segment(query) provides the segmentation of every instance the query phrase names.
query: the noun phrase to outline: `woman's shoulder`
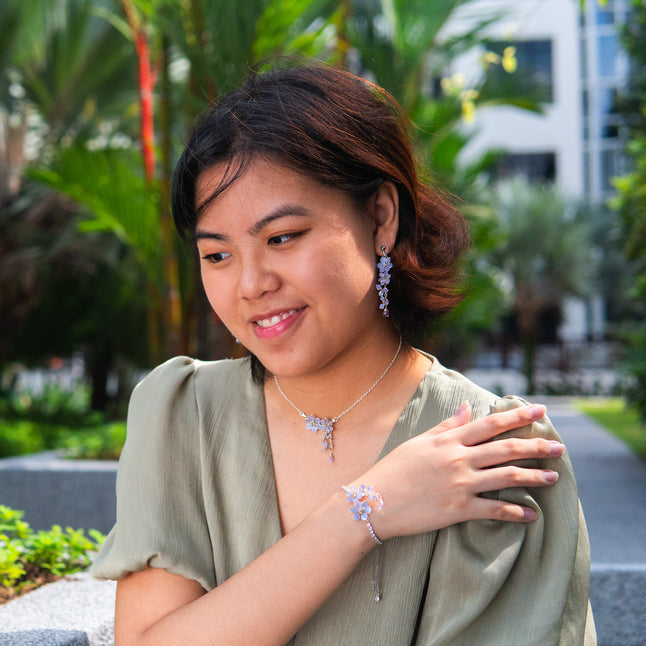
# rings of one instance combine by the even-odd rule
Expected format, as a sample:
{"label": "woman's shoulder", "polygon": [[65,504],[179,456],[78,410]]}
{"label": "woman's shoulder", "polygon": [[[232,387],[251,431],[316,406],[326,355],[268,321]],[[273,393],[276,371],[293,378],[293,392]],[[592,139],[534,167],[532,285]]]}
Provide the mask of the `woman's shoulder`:
{"label": "woman's shoulder", "polygon": [[480,386],[460,372],[445,366],[435,357],[425,353],[432,364],[427,373],[425,380],[428,390],[439,400],[449,400],[458,406],[465,401],[469,402],[475,414],[479,413],[483,415],[488,413],[490,408],[500,396],[495,394]]}
{"label": "woman's shoulder", "polygon": [[490,391],[479,385],[459,371],[445,367],[437,358],[431,355],[425,355],[431,360],[432,364],[427,374],[428,387],[434,392],[438,398],[449,399],[458,405],[467,400],[471,406],[474,419],[494,412],[498,412],[523,406],[529,403],[523,397],[513,394],[501,395]]}
{"label": "woman's shoulder", "polygon": [[223,406],[230,404],[234,397],[243,397],[255,387],[251,375],[248,359],[230,359],[215,361],[203,361],[184,356],[179,356],[170,359],[156,367],[137,384],[131,396],[128,413],[128,424],[129,434],[136,429],[138,433],[159,432],[153,429],[165,428],[170,432],[180,433],[179,429],[198,426],[202,407],[207,403],[211,407],[219,402]]}
{"label": "woman's shoulder", "polygon": [[186,356],[176,356],[157,366],[151,371],[138,383],[133,392],[133,396],[141,397],[142,395],[151,394],[157,399],[164,394],[169,394],[186,389],[189,385],[196,389],[195,381],[206,381],[212,386],[237,384],[241,382],[251,381],[249,358],[237,359],[226,359],[214,361],[204,361]]}

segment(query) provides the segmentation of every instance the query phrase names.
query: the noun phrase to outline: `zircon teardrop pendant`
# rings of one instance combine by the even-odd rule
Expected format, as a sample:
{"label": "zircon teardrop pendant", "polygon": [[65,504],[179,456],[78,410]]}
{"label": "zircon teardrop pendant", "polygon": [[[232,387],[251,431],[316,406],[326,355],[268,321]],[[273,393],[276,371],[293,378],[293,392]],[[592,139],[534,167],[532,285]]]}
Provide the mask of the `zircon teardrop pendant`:
{"label": "zircon teardrop pendant", "polygon": [[300,416],[304,418],[306,423],[305,428],[315,433],[322,431],[324,435],[322,442],[322,451],[329,451],[329,462],[334,463],[334,443],[333,439],[334,425],[347,413],[355,407],[376,387],[389,371],[395,362],[400,352],[402,345],[402,338],[400,334],[399,343],[396,352],[389,364],[383,372],[367,391],[362,394],[356,401],[341,413],[335,417],[331,419],[327,417],[321,418],[313,414],[307,414],[296,406],[287,396],[283,391],[278,382],[276,375],[274,375],[274,381],[278,391],[291,407],[295,409]]}

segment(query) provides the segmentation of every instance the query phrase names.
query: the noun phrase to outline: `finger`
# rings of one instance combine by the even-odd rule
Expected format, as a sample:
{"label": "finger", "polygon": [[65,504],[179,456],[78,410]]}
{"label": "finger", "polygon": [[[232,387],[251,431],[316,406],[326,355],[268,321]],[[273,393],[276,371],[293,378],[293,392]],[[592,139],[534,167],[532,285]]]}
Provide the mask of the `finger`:
{"label": "finger", "polygon": [[482,519],[496,520],[514,522],[533,522],[538,516],[537,512],[533,509],[505,501],[482,498],[478,498],[474,504],[475,513],[478,514],[477,518]]}
{"label": "finger", "polygon": [[471,418],[471,406],[469,401],[464,401],[456,411],[452,417],[448,418],[432,429],[430,430],[432,434],[437,434],[463,426],[469,423]]}
{"label": "finger", "polygon": [[519,438],[507,438],[489,442],[472,447],[473,456],[471,462],[473,467],[479,469],[500,465],[514,460],[556,458],[564,454],[565,448],[562,443],[542,438],[523,439]]}
{"label": "finger", "polygon": [[532,469],[514,466],[506,466],[489,469],[479,472],[476,478],[474,489],[477,493],[499,490],[514,487],[542,487],[552,485],[557,481],[559,476],[557,472],[547,469]]}
{"label": "finger", "polygon": [[531,405],[491,414],[467,425],[460,432],[461,438],[465,445],[473,446],[487,441],[502,433],[531,424],[545,415],[546,409],[541,405]]}

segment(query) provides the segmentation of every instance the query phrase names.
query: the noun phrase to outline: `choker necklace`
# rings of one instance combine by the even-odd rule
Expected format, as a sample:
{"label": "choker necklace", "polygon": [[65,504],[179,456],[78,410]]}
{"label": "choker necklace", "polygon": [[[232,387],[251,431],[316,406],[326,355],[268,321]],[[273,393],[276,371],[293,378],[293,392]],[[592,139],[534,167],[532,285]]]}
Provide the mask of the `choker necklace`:
{"label": "choker necklace", "polygon": [[329,451],[329,461],[334,463],[334,450],[333,439],[334,425],[345,415],[360,403],[380,382],[390,370],[398,357],[402,344],[402,338],[400,334],[399,340],[399,344],[394,356],[387,367],[374,383],[351,405],[340,414],[331,419],[326,417],[320,418],[312,414],[308,415],[293,403],[282,390],[275,375],[274,379],[277,389],[284,399],[297,411],[299,415],[305,419],[306,425],[306,429],[316,433],[320,430],[323,432],[322,451]]}

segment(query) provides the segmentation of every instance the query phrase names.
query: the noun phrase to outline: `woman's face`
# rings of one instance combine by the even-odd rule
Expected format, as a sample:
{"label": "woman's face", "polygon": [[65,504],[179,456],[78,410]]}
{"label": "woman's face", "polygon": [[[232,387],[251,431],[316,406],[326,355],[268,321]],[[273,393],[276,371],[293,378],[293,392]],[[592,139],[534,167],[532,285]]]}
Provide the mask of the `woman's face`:
{"label": "woman's face", "polygon": [[[203,283],[211,306],[230,331],[273,373],[279,376],[297,376],[317,372],[348,350],[355,349],[388,323],[379,312],[375,281],[377,253],[382,243],[390,248],[389,239],[373,216],[364,213],[344,194],[277,164],[255,159],[246,171],[206,208],[197,225],[196,234]],[[196,202],[200,205],[217,187],[224,172],[223,164],[206,171],[198,178]]]}

